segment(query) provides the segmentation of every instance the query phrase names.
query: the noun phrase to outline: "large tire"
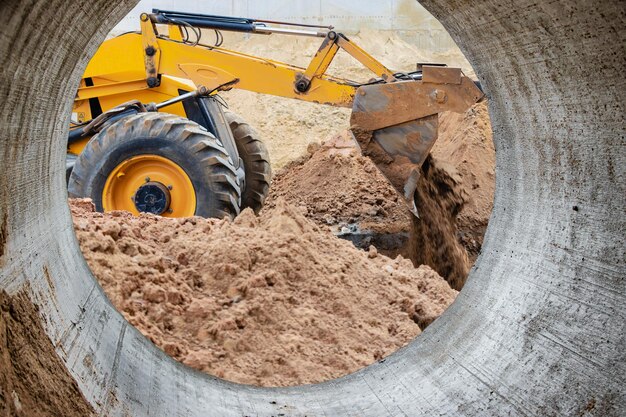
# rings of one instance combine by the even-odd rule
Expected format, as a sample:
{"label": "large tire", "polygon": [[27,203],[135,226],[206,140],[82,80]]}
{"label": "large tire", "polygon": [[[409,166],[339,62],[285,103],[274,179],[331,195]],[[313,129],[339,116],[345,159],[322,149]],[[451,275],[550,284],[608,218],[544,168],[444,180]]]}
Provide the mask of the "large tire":
{"label": "large tire", "polygon": [[[220,218],[236,216],[240,212],[241,191],[235,168],[225,149],[213,135],[196,123],[184,118],[164,113],[140,113],[119,120],[106,127],[93,137],[77,159],[68,183],[68,190],[70,197],[88,197],[92,199],[98,211],[104,211],[103,202],[103,192],[107,179],[120,164],[136,156],[160,157],[172,162],[186,174],[192,185],[192,190],[195,194],[195,212],[192,204],[191,212],[184,215]],[[171,217],[180,217],[174,212]]]}
{"label": "large tire", "polygon": [[225,111],[224,114],[233,134],[238,152],[240,157],[243,161],[245,172],[245,184],[242,193],[242,208],[250,207],[257,213],[260,211],[268,194],[270,186],[272,173],[268,150],[256,131],[238,115],[232,112]]}

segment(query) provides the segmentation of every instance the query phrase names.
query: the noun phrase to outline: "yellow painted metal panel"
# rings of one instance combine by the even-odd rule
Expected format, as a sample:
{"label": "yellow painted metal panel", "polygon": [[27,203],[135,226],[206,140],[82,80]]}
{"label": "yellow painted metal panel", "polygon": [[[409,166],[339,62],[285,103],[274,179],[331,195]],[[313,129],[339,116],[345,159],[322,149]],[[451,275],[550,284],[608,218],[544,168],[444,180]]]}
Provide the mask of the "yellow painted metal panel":
{"label": "yellow painted metal panel", "polygon": [[[220,48],[210,48],[183,44],[170,40],[158,38],[160,54],[159,73],[181,78],[193,78],[181,70],[180,63],[200,64],[214,66],[234,75],[241,80],[235,88],[266,94],[337,106],[350,107],[356,90],[356,86],[350,85],[350,81],[328,76],[317,77],[312,81],[310,89],[305,93],[295,91],[293,84],[298,74],[303,73],[305,69]],[[118,79],[120,74],[124,74],[135,79],[145,76],[142,41],[142,35],[131,33],[108,40],[102,45],[86,69],[84,77]]]}

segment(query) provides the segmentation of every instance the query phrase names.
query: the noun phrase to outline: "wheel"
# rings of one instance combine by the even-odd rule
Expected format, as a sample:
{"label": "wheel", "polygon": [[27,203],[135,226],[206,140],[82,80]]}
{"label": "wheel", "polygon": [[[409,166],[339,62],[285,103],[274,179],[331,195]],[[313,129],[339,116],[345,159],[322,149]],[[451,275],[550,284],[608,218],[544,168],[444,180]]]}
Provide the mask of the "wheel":
{"label": "wheel", "polygon": [[94,136],[77,159],[68,183],[69,197],[88,197],[92,199],[98,211],[125,210],[133,213],[148,212],[167,217],[188,217],[193,215],[218,218],[233,217],[238,214],[241,200],[241,192],[235,169],[227,153],[214,136],[199,125],[187,119],[164,113],[140,113],[116,121]]}
{"label": "wheel", "polygon": [[260,138],[258,133],[238,115],[231,112],[225,111],[224,114],[233,134],[239,155],[243,161],[245,172],[245,182],[242,194],[242,208],[251,207],[257,214],[262,207],[269,191],[271,179],[271,165],[269,159],[269,154],[265,145]]}

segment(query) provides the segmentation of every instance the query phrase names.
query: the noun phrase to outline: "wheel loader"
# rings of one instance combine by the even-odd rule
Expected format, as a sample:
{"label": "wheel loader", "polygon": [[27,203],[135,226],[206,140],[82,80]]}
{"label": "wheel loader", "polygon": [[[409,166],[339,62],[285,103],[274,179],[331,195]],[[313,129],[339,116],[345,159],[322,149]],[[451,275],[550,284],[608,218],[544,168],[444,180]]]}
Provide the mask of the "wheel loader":
{"label": "wheel loader", "polygon": [[[105,41],[88,64],[75,97],[68,143],[67,168],[69,197],[90,197],[99,211],[126,210],[136,214],[146,212],[169,217],[234,217],[242,208],[250,207],[258,213],[269,190],[271,171],[267,150],[254,130],[240,117],[226,111],[218,93],[235,88],[326,105],[352,108],[350,127],[363,154],[370,157],[404,199],[415,215],[414,193],[421,166],[437,138],[438,113],[445,111],[463,112],[483,97],[480,87],[458,69],[434,64],[419,64],[413,72],[393,72],[332,27],[159,10],[140,15],[141,31],[126,33]],[[316,37],[322,41],[320,47],[306,68],[221,48],[222,31],[243,32],[261,36],[273,34]],[[346,52],[372,72],[372,78],[358,82],[328,75],[327,70],[340,49]],[[216,43],[203,43],[202,29],[215,31]]]}

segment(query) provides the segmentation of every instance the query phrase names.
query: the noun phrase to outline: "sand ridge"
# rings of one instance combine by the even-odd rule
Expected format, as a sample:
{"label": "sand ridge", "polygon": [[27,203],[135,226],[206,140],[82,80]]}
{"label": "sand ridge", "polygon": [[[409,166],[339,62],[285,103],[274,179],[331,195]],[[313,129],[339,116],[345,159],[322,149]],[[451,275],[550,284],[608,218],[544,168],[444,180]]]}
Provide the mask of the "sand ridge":
{"label": "sand ridge", "polygon": [[71,204],[77,236],[88,263],[111,300],[130,322],[166,352],[187,365],[232,381],[268,386],[279,386],[318,382],[350,373],[390,354],[414,338],[454,300],[456,293],[437,273],[427,266],[415,268],[407,258],[391,259],[379,254],[373,246],[367,253],[322,229],[304,217],[300,209],[279,200],[258,218],[248,209],[233,221],[197,218],[171,219],[148,215],[134,217],[127,212],[96,213],[88,200],[73,200]]}

